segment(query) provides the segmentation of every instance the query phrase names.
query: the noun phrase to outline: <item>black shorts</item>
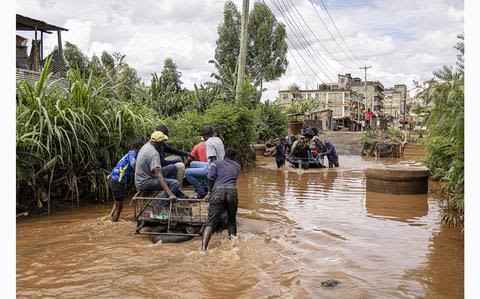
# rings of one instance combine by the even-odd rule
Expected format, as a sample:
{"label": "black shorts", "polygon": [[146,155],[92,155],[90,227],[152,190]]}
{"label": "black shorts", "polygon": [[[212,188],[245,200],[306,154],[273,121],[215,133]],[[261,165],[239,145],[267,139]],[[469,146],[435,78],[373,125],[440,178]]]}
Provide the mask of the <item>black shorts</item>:
{"label": "black shorts", "polygon": [[213,226],[214,230],[220,226],[222,222],[222,215],[226,211],[227,217],[227,223],[232,226],[236,227],[236,217],[238,206],[238,197],[236,188],[224,188],[220,187],[215,189],[212,194],[209,205],[208,216],[208,225]]}
{"label": "black shorts", "polygon": [[123,184],[117,181],[110,178],[109,184],[112,192],[113,192],[113,196],[115,201],[122,201],[125,199],[126,195],[126,184]]}

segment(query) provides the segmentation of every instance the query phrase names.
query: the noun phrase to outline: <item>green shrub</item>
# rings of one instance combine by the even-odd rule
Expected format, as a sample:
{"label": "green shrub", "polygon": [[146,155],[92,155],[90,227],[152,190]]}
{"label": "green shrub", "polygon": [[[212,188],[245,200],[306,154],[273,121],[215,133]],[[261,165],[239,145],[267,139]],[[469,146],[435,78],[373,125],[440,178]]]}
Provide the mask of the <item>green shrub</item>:
{"label": "green shrub", "polygon": [[71,81],[71,88],[62,90],[49,83],[49,59],[41,74],[40,79],[32,84],[23,80],[17,84],[17,98],[16,117],[17,121],[16,140],[17,187],[25,194],[21,197],[33,199],[23,204],[30,205],[35,204],[42,205],[39,198],[52,198],[52,184],[59,183],[58,188],[66,190],[57,196],[65,197],[69,195],[78,200],[83,187],[103,198],[108,196],[106,178],[114,164],[129,150],[130,141],[138,137],[148,137],[155,122],[155,112],[148,108],[130,103],[115,101],[110,98],[112,91],[109,85],[104,84],[102,78],[90,76],[82,79],[79,71],[70,70],[68,76]]}
{"label": "green shrub", "polygon": [[287,116],[282,107],[278,105],[267,102],[260,104],[257,108],[258,121],[256,127],[258,135],[258,139],[262,142],[266,141],[273,138],[284,137],[287,135],[287,129],[288,121]]}
{"label": "green shrub", "polygon": [[220,102],[207,109],[204,114],[200,114],[194,111],[188,111],[179,116],[175,119],[171,118],[165,119],[165,124],[168,126],[172,136],[169,142],[178,147],[189,150],[200,141],[202,127],[205,125],[211,125],[214,129],[215,133],[223,140],[226,147],[232,147],[238,150],[240,154],[240,162],[245,166],[252,158],[252,151],[249,145],[255,140],[256,134],[255,130],[256,118],[254,111],[236,104],[230,105]]}

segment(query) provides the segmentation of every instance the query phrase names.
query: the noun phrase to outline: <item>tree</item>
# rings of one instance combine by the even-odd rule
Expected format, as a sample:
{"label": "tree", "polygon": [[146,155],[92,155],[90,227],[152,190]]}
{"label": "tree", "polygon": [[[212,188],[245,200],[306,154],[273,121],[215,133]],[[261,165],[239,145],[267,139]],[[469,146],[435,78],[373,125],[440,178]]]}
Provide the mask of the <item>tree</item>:
{"label": "tree", "polygon": [[429,133],[425,143],[427,151],[426,163],[431,173],[431,177],[442,181],[444,190],[450,194],[447,211],[443,219],[452,224],[463,223],[464,217],[464,77],[463,68],[464,40],[463,35],[458,35],[459,41],[455,47],[460,52],[457,56],[457,69],[446,65],[440,70],[434,72],[434,78],[429,81],[419,95],[428,104],[433,104],[426,121]]}
{"label": "tree", "polygon": [[161,86],[164,91],[171,91],[178,94],[181,90],[181,84],[184,83],[180,80],[181,74],[177,69],[176,65],[171,58],[165,58],[164,66],[161,72],[160,81]]}
{"label": "tree", "polygon": [[248,25],[249,27],[249,47],[247,57],[247,70],[251,77],[253,82],[257,83],[262,87],[263,82],[267,82],[275,80],[279,78],[285,73],[288,63],[286,56],[287,51],[286,34],[285,25],[278,22],[267,5],[263,3],[256,2],[253,9],[250,14]]}
{"label": "tree", "polygon": [[[285,72],[288,65],[286,57],[287,49],[285,25],[278,22],[266,4],[259,3],[255,3],[253,10],[250,13],[248,27],[248,41],[246,75],[249,75],[252,82],[261,88],[264,82],[268,82],[279,78]],[[241,15],[236,6],[232,1],[228,1],[225,5],[223,22],[219,25],[217,31],[219,36],[216,42],[215,59],[214,65],[219,73],[216,77],[222,79],[229,78],[229,74],[235,73],[238,59],[240,44],[241,20]]]}
{"label": "tree", "polygon": [[89,70],[93,75],[94,76],[98,76],[103,72],[104,68],[98,56],[94,54],[90,60],[88,64],[88,68]]}
{"label": "tree", "polygon": [[66,64],[67,68],[70,69],[79,69],[82,75],[86,75],[86,71],[89,63],[88,58],[85,54],[84,55],[78,47],[78,46],[67,41],[65,44],[64,51],[63,51]]}
{"label": "tree", "polygon": [[219,36],[216,42],[215,59],[218,65],[216,65],[220,77],[223,78],[229,75],[226,73],[235,73],[236,71],[237,59],[239,54],[241,27],[241,15],[236,6],[232,1],[226,1],[224,8],[224,18],[222,23],[218,26],[217,31]]}
{"label": "tree", "polygon": [[297,83],[293,83],[288,86],[288,90],[295,91],[296,91],[300,90],[300,88],[298,84]]}
{"label": "tree", "polygon": [[266,103],[261,103],[257,108],[258,121],[256,126],[257,126],[258,139],[262,141],[266,141],[273,138],[283,137],[287,135],[287,127],[288,121],[287,116],[283,109],[280,105],[270,103],[269,101],[264,102]]}

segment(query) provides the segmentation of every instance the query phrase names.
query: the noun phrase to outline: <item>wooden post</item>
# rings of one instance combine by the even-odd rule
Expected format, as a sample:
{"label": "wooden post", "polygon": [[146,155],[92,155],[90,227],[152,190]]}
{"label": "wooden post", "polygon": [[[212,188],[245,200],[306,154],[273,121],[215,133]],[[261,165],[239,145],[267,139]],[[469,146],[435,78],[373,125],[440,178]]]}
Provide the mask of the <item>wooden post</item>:
{"label": "wooden post", "polygon": [[63,54],[62,43],[61,34],[61,30],[57,30],[58,44],[58,52],[61,60],[63,63]]}
{"label": "wooden post", "polygon": [[240,95],[244,80],[245,74],[246,56],[247,52],[248,32],[248,24],[249,4],[249,0],[243,0],[243,5],[241,25],[241,30],[240,51],[238,61],[237,83],[236,90],[236,102],[240,101]]}
{"label": "wooden post", "polygon": [[43,31],[41,31],[41,35],[40,50],[40,62],[42,62],[43,58]]}

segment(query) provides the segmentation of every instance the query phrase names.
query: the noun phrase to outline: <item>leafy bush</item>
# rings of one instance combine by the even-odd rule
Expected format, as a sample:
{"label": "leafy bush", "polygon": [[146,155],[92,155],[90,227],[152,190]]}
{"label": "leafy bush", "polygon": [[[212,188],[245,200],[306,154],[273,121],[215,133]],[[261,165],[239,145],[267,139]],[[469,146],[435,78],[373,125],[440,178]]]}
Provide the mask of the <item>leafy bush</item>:
{"label": "leafy bush", "polygon": [[278,105],[267,102],[260,104],[257,108],[258,121],[256,127],[258,135],[258,139],[263,142],[273,138],[284,137],[287,133],[287,127],[288,121],[287,116],[282,107]]}
{"label": "leafy bush", "polygon": [[457,63],[458,68],[454,70],[450,67],[444,66],[441,70],[434,72],[435,78],[427,82],[427,86],[420,94],[427,103],[434,104],[432,108],[426,122],[430,134],[424,141],[428,154],[426,162],[432,174],[432,178],[441,180],[443,183],[443,188],[449,195],[449,202],[447,212],[444,216],[444,220],[452,224],[463,223],[464,215],[464,85],[463,62],[463,36],[459,35],[460,41],[456,47],[460,52]]}
{"label": "leafy bush", "polygon": [[140,136],[147,137],[155,123],[154,111],[136,104],[110,100],[111,87],[103,83],[102,78],[90,76],[83,79],[79,71],[71,69],[68,74],[72,86],[69,90],[56,88],[49,80],[50,75],[48,72],[50,60],[48,60],[39,80],[32,84],[23,80],[17,84],[17,105],[16,109],[17,127],[16,133],[17,147],[17,187],[25,193],[24,198],[33,198],[25,205],[41,204],[40,198],[48,198],[49,205],[52,194],[52,184],[58,183],[63,187],[67,186],[67,194],[58,194],[62,197],[70,195],[78,200],[82,183],[99,196],[107,196],[107,176],[114,165],[129,148],[130,141]]}
{"label": "leafy bush", "polygon": [[195,111],[188,111],[179,116],[175,119],[169,118],[165,120],[165,124],[168,126],[172,136],[168,141],[180,148],[190,149],[200,141],[201,131],[204,125],[211,125],[214,129],[215,133],[223,140],[226,147],[232,147],[238,150],[240,154],[240,162],[245,166],[252,158],[252,152],[250,145],[254,140],[256,136],[255,128],[256,118],[255,112],[238,104],[230,105],[220,102],[207,109],[203,115]]}

